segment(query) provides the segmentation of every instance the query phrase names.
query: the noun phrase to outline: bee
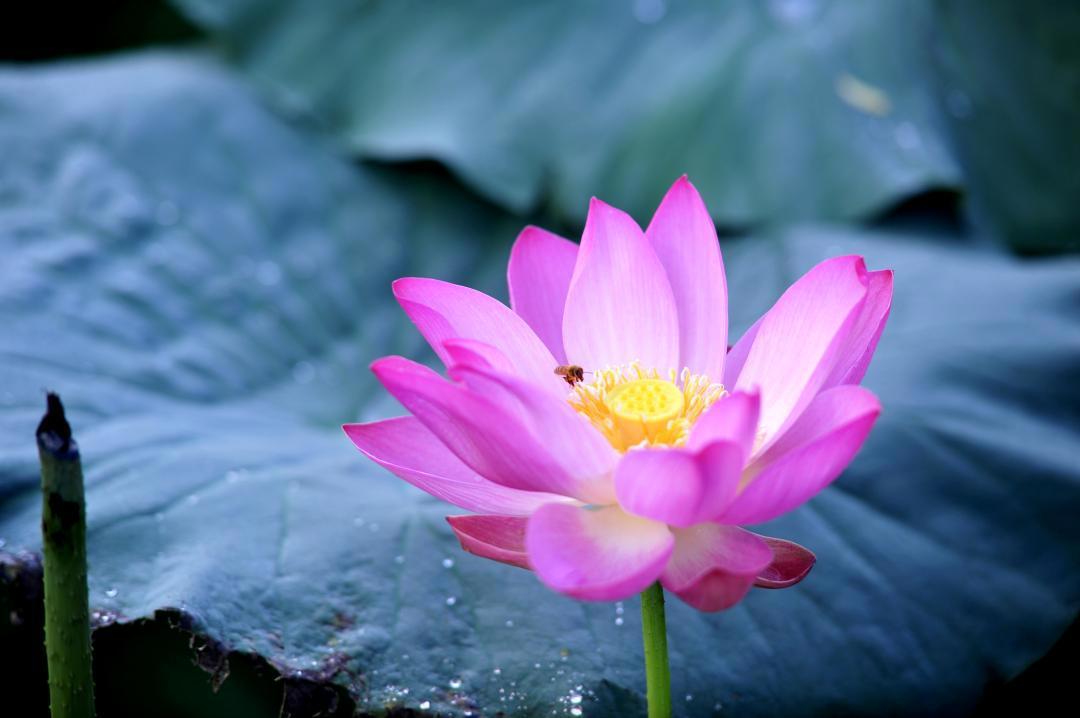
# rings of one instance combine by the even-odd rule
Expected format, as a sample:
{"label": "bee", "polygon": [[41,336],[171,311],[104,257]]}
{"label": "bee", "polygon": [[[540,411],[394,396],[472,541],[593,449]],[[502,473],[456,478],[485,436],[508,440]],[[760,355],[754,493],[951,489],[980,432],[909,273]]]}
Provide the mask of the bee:
{"label": "bee", "polygon": [[554,373],[563,378],[572,388],[576,383],[584,381],[584,374],[586,373],[582,367],[577,365],[560,365],[555,368]]}

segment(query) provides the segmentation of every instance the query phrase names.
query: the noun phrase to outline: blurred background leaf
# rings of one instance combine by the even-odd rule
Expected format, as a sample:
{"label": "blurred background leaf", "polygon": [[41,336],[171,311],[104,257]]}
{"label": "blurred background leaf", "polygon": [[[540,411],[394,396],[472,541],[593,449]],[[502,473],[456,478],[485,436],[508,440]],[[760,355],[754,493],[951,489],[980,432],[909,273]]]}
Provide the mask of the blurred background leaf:
{"label": "blurred background leaf", "polygon": [[1021,4],[1004,0],[939,0],[934,44],[939,93],[948,121],[978,225],[1026,253],[1080,249],[1080,52],[1080,3],[1037,0]]}
{"label": "blurred background leaf", "polygon": [[315,5],[297,0],[173,0],[195,21],[221,40],[228,54],[290,112],[312,117],[358,157],[391,160],[430,158],[445,163],[470,186],[513,211],[549,206],[556,217],[580,223],[588,197],[594,194],[640,215],[651,211],[674,176],[690,173],[720,224],[732,229],[806,219],[862,219],[879,215],[916,193],[971,190],[974,215],[984,234],[1031,253],[1078,249],[1080,133],[1080,11],[1075,3],[956,0],[807,0],[729,1],[606,0],[588,3],[553,0],[535,3],[329,0]]}
{"label": "blurred background leaf", "polygon": [[[401,273],[440,276],[504,294],[502,275],[510,241],[525,220],[472,197],[430,167],[358,167],[336,157],[331,144],[282,123],[232,74],[199,56],[153,54],[0,73],[0,247],[6,280],[0,287],[0,552],[7,577],[33,575],[39,500],[32,437],[46,385],[65,396],[87,466],[91,593],[108,678],[143,655],[159,689],[154,714],[198,715],[190,704],[243,705],[253,711],[281,700],[287,716],[428,707],[448,715],[568,712],[579,693],[588,716],[643,713],[637,605],[581,604],[548,592],[528,574],[462,554],[442,519],[447,508],[374,467],[348,445],[336,424],[400,413],[363,368],[376,355],[422,351],[387,287]],[[888,408],[862,454],[833,490],[765,529],[812,546],[821,563],[798,590],[756,593],[729,613],[704,616],[675,603],[670,622],[679,715],[966,713],[980,704],[988,687],[1003,683],[1044,654],[1075,617],[1080,603],[1080,486],[1075,464],[1080,400],[1080,260],[1031,261],[1000,254],[948,224],[909,215],[899,229],[802,224],[725,242],[735,330],[742,330],[799,274],[826,256],[855,251],[898,274],[893,317],[867,381]],[[225,698],[195,697],[189,679],[164,681],[159,671],[181,670],[176,630],[184,631]],[[0,624],[3,646],[35,640],[32,602],[9,600]],[[116,683],[102,693],[114,715],[146,713],[145,701]],[[19,582],[5,579],[5,595],[18,598]]]}
{"label": "blurred background leaf", "polygon": [[557,215],[580,223],[590,194],[641,215],[651,212],[674,177],[689,172],[720,224],[734,227],[805,218],[852,219],[881,212],[909,195],[930,189],[956,189],[960,180],[951,152],[941,139],[932,89],[926,82],[925,42],[930,3],[896,0],[867,3],[791,0],[668,3],[664,0],[510,3],[475,0],[451,3],[411,0],[401,2],[213,0],[176,0],[193,19],[222,38],[230,56],[291,112],[311,113],[357,156],[389,160],[431,158],[444,162],[468,184],[509,209],[522,211],[550,202]]}

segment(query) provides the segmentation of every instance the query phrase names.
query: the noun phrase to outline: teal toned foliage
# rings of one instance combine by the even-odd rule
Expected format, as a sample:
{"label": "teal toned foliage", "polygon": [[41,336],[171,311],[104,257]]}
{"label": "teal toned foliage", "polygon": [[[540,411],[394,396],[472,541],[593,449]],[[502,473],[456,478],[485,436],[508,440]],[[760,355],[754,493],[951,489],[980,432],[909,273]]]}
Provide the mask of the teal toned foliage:
{"label": "teal toned foliage", "polygon": [[1038,252],[1080,248],[1080,79],[1080,4],[1047,0],[1019,4],[1006,0],[940,0],[935,47],[939,96],[944,106],[955,151],[964,170],[964,181],[979,225],[1022,250]]}
{"label": "teal toned foliage", "polygon": [[[259,655],[288,676],[336,683],[365,710],[401,705],[459,715],[470,709],[540,715],[582,693],[587,715],[631,715],[643,712],[640,634],[636,605],[579,604],[547,591],[527,573],[462,554],[442,518],[448,509],[363,460],[340,433],[339,422],[400,414],[365,371],[370,358],[393,352],[429,357],[389,294],[390,279],[403,274],[434,275],[504,293],[501,277],[511,239],[526,219],[489,206],[427,170],[359,167],[335,156],[332,146],[278,120],[233,74],[202,56],[154,54],[0,72],[0,257],[0,537],[6,562],[28,563],[15,552],[38,547],[38,481],[33,439],[44,385],[61,392],[78,432],[86,470],[91,603],[100,623],[122,623],[175,608],[204,644]],[[1080,330],[1076,293],[1080,263],[1070,258],[1032,262],[1000,253],[949,226],[922,222],[888,227],[790,226],[724,242],[736,336],[800,273],[827,256],[854,251],[897,274],[893,315],[866,382],[887,408],[863,452],[833,489],[763,531],[810,546],[820,562],[808,581],[786,592],[757,591],[731,612],[710,616],[670,603],[673,688],[682,716],[712,716],[717,703],[742,715],[904,712],[964,712],[978,703],[987,685],[1013,677],[1046,652],[1073,619],[1080,599],[1077,446]],[[161,632],[114,625],[99,631],[103,641],[145,646]],[[19,629],[0,621],[0,638]]]}
{"label": "teal toned foliage", "polygon": [[737,228],[796,219],[855,219],[880,214],[915,193],[942,189],[971,195],[967,205],[985,233],[1024,251],[1076,250],[1080,224],[1080,101],[1080,5],[1052,0],[1021,3],[1004,0],[727,0],[624,0],[528,2],[398,0],[394,2],[267,0],[173,0],[175,5],[222,40],[230,56],[290,112],[311,115],[356,156],[380,159],[434,158],[448,165],[469,185],[512,210],[550,204],[557,216],[581,222],[590,194],[646,218],[674,177],[689,172],[720,225]]}
{"label": "teal toned foliage", "polygon": [[[312,114],[358,156],[385,159],[433,158],[447,164],[471,186],[510,209],[520,210],[551,202],[558,216],[583,220],[588,197],[592,195],[646,218],[675,177],[689,172],[719,222],[729,227],[805,218],[850,219],[880,212],[916,191],[956,187],[960,176],[938,129],[933,91],[925,82],[925,37],[930,5],[923,0],[888,0],[870,3],[803,0],[688,1],[630,0],[515,2],[405,0],[396,2],[175,0],[191,17],[222,37],[232,58],[291,111]],[[862,84],[885,99],[868,103],[848,88]]]}

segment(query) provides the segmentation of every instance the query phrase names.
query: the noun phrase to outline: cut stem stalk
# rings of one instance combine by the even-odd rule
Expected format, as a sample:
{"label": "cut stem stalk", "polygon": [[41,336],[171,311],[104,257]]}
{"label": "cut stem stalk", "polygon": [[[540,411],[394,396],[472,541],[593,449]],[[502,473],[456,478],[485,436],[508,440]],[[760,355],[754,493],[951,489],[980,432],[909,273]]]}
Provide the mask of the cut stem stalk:
{"label": "cut stem stalk", "polygon": [[42,515],[46,649],[51,712],[52,718],[93,718],[95,713],[92,673],[86,558],[86,521],[83,477],[79,453],[59,397],[50,392],[47,397],[47,411],[37,429],[36,435],[42,478]]}

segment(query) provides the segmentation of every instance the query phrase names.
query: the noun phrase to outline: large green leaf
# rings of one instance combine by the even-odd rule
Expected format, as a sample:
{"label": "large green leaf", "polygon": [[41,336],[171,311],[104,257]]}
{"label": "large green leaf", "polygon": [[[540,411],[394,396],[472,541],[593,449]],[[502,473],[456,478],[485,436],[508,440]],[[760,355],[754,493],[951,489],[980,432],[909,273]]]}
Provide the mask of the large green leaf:
{"label": "large green leaf", "polygon": [[868,3],[804,0],[699,0],[669,4],[666,0],[507,3],[489,0],[366,2],[335,0],[314,4],[297,0],[173,0],[197,21],[221,35],[233,57],[292,110],[312,113],[360,156],[388,159],[435,158],[449,165],[469,184],[508,207],[520,210],[550,199],[559,215],[580,220],[590,194],[598,194],[643,216],[679,174],[690,172],[721,224],[737,225],[795,218],[845,218],[867,216],[926,188],[954,187],[959,178],[938,130],[932,91],[924,80],[927,1],[896,0]]}
{"label": "large green leaf", "polygon": [[[4,553],[37,547],[39,502],[32,437],[45,385],[62,393],[81,444],[87,471],[92,604],[113,643],[126,639],[114,627],[169,606],[206,642],[264,657],[286,675],[341,684],[365,710],[396,704],[455,713],[542,715],[570,712],[579,694],[586,716],[643,714],[638,605],[582,604],[547,592],[527,573],[462,554],[441,518],[448,509],[364,461],[340,434],[338,422],[397,413],[367,375],[366,362],[380,354],[418,351],[414,334],[390,298],[388,281],[402,272],[457,278],[495,291],[517,221],[475,202],[444,182],[352,167],[268,115],[239,83],[210,63],[182,56],[141,56],[91,64],[3,71],[0,80],[0,256],[5,257],[0,299],[0,526]],[[745,715],[947,713],[970,710],[988,685],[1012,677],[1050,648],[1080,607],[1080,481],[1075,463],[1080,382],[1076,260],[1025,263],[963,245],[888,231],[859,232],[824,227],[789,230],[725,244],[737,328],[743,328],[798,274],[825,256],[854,250],[898,271],[893,318],[867,382],[881,396],[886,411],[861,456],[834,488],[766,530],[815,549],[820,563],[807,581],[790,591],[757,591],[731,612],[705,616],[674,602],[669,616],[675,688],[681,716],[711,716],[722,706]]]}
{"label": "large green leaf", "polygon": [[945,106],[953,141],[970,190],[976,218],[993,232],[1022,250],[1041,252],[1080,248],[1080,109],[1080,4],[1045,0],[1017,4],[1008,0],[941,0],[935,47],[939,92]]}

